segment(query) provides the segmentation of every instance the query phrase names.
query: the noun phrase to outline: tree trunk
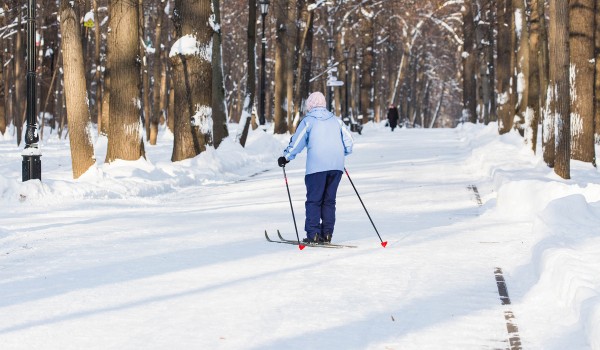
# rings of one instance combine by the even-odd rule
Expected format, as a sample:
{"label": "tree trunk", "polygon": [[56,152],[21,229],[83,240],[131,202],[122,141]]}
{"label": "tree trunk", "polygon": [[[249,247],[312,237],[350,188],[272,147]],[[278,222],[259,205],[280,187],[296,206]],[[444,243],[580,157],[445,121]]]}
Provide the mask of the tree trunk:
{"label": "tree trunk", "polygon": [[[302,22],[306,23],[299,41],[299,49],[300,55],[298,62],[298,76],[296,84],[296,95],[294,104],[296,107],[297,113],[301,115],[305,113],[304,104],[309,95],[311,72],[314,30],[313,26],[314,18],[313,11],[308,11],[307,8],[303,8],[302,13]],[[289,127],[291,133],[297,125],[293,125]],[[314,5],[314,1],[311,0],[310,5]],[[299,123],[300,118],[295,122]]]}
{"label": "tree trunk", "polygon": [[550,68],[550,87],[554,89],[553,97],[554,103],[554,114],[556,125],[556,140],[555,173],[565,179],[570,179],[570,88],[569,79],[570,75],[569,70],[569,33],[568,29],[569,19],[569,11],[568,0],[550,0],[549,46]]}
{"label": "tree trunk", "polygon": [[161,113],[159,116],[159,124],[163,124],[166,120],[166,125],[171,131],[173,130],[172,126],[173,117],[171,96],[173,95],[172,80],[172,68],[165,62],[168,62],[168,54],[165,52],[163,52],[163,65],[160,76],[160,103],[159,110]]}
{"label": "tree trunk", "polygon": [[292,66],[294,70],[293,81],[293,108],[292,123],[288,125],[288,128],[291,133],[294,132],[302,117],[304,102],[309,92],[307,91],[302,91],[302,69],[304,62],[303,57],[307,31],[307,25],[310,19],[311,23],[311,35],[313,35],[312,26],[313,17],[309,15],[307,0],[293,0],[295,7],[296,24],[295,29],[295,51],[299,54],[291,54],[292,61]]}
{"label": "tree trunk", "polygon": [[544,162],[550,167],[554,167],[555,153],[555,142],[553,104],[551,97],[553,93],[553,89],[549,84],[549,59],[548,44],[549,44],[546,20],[546,10],[545,1],[538,0],[538,7],[540,26],[540,32],[539,49],[538,62],[540,77],[540,112],[542,121],[541,125],[542,133],[542,149]]}
{"label": "tree trunk", "polygon": [[163,68],[162,31],[164,14],[167,1],[160,1],[158,4],[158,11],[155,26],[155,45],[154,43],[155,54],[153,70],[153,105],[152,112],[149,119],[150,127],[149,143],[152,145],[156,145],[158,133],[158,127],[163,110],[161,108],[161,94],[163,86],[165,71]]}
{"label": "tree trunk", "polygon": [[150,129],[151,107],[149,97],[150,92],[149,89],[150,84],[149,79],[148,56],[147,56],[145,40],[145,17],[143,12],[144,6],[144,0],[138,0],[138,13],[139,37],[138,42],[140,65],[140,80],[141,84],[139,88],[140,89],[143,117],[145,130],[146,140],[150,140]]}
{"label": "tree trunk", "polygon": [[[516,50],[515,70],[517,101],[516,106],[515,127],[523,137],[527,131],[530,139],[532,132],[531,130],[526,130],[527,119],[533,118],[527,115],[529,92],[529,39],[528,16],[525,4],[525,0],[513,0],[515,17],[514,17],[516,32],[513,36],[515,43],[513,46]],[[530,140],[525,141],[530,143]]]}
{"label": "tree trunk", "polygon": [[496,61],[497,101],[498,126],[500,135],[511,131],[514,109],[514,104],[512,100],[511,85],[512,76],[511,67],[511,60],[513,56],[511,53],[511,34],[512,0],[497,0],[497,57]]}
{"label": "tree trunk", "polygon": [[168,98],[167,111],[168,109],[167,118],[167,126],[170,131],[175,135],[175,87],[173,75],[174,75],[174,69],[171,68],[168,80],[170,83],[170,88],[168,91]]}
{"label": "tree trunk", "polygon": [[571,158],[585,162],[595,163],[594,136],[594,36],[594,20],[595,0],[569,0],[569,45],[571,72],[571,138]]}
{"label": "tree trunk", "polygon": [[[6,108],[7,106],[6,101],[6,97],[8,89],[6,86],[7,82],[7,77],[4,70],[5,54],[5,44],[6,40],[0,38],[0,135],[4,135],[7,126],[6,119]],[[5,14],[1,23],[6,24],[6,14],[7,4],[1,7]]]}
{"label": "tree trunk", "polygon": [[595,109],[594,110],[595,137],[595,144],[600,145],[600,0],[596,0],[595,23],[595,86],[594,105]]}
{"label": "tree trunk", "polygon": [[101,60],[101,23],[99,18],[98,5],[98,0],[93,0],[94,29],[95,39],[95,55],[94,55],[96,70],[94,78],[95,82],[96,97],[97,115],[96,115],[98,126],[98,131],[100,134],[102,129],[103,103],[103,94]]}
{"label": "tree trunk", "polygon": [[179,40],[185,36],[194,41],[199,49],[195,52],[171,52],[171,61],[173,68],[173,83],[175,104],[174,109],[175,118],[174,123],[174,143],[172,161],[177,161],[193,157],[205,150],[207,145],[211,143],[213,128],[212,105],[212,52],[211,45],[213,32],[209,20],[211,13],[211,0],[204,0],[193,2],[178,0],[175,3],[175,15],[174,22]]}
{"label": "tree trunk", "polygon": [[104,84],[102,104],[101,110],[102,110],[101,120],[101,124],[99,127],[99,134],[108,136],[109,132],[110,116],[110,98],[111,94],[110,61],[107,61],[104,73]]}
{"label": "tree trunk", "polygon": [[43,40],[43,45],[36,51],[40,52],[40,59],[37,66],[37,77],[36,82],[38,85],[36,92],[40,104],[36,110],[40,116],[40,126],[39,131],[41,140],[45,133],[44,127],[47,119],[53,120],[56,114],[55,107],[55,103],[50,104],[45,102],[51,98],[56,99],[56,89],[53,85],[53,81],[57,75],[56,70],[60,69],[58,63],[58,57],[60,53],[59,22],[57,18],[59,10],[60,2],[53,2],[39,8],[41,9],[39,17],[42,23],[38,31]]}
{"label": "tree trunk", "polygon": [[222,50],[221,39],[220,0],[212,0],[212,6],[213,12],[210,16],[215,19],[212,28],[212,93],[213,143],[214,147],[218,148],[222,140],[229,135],[227,124],[227,113],[225,97],[225,90],[223,72],[223,62],[221,52]]}
{"label": "tree trunk", "polygon": [[[291,24],[287,26],[286,41],[285,76],[286,84],[286,121],[288,129],[291,133],[295,131],[293,123],[295,106],[294,105],[294,95],[295,83],[297,78],[296,69],[298,67],[296,51],[298,50],[297,46],[298,36],[300,32],[299,23],[301,22],[297,22],[293,25]],[[287,16],[290,20],[298,17],[298,0],[289,0]],[[305,1],[300,0],[299,2],[302,3]]]}
{"label": "tree trunk", "polygon": [[248,0],[249,15],[247,29],[247,44],[246,48],[247,62],[246,89],[244,100],[244,105],[241,119],[244,123],[243,131],[240,137],[240,143],[244,148],[250,127],[255,102],[256,86],[256,36],[257,30],[256,26],[257,16],[257,2],[254,0]]}
{"label": "tree trunk", "polygon": [[463,13],[463,30],[464,36],[463,69],[463,120],[473,123],[477,123],[476,102],[476,81],[475,77],[476,53],[474,39],[475,31],[472,7],[472,0],[466,0],[464,4],[465,11]]}
{"label": "tree trunk", "polygon": [[136,160],[141,157],[145,157],[140,116],[140,98],[139,91],[140,79],[138,57],[139,51],[138,42],[139,38],[138,29],[138,8],[136,3],[132,3],[125,0],[110,0],[109,26],[111,29],[108,36],[108,52],[109,66],[111,70],[111,80],[110,87],[111,91],[109,111],[109,129],[106,162],[109,163],[117,159],[128,160]]}
{"label": "tree trunk", "polygon": [[287,122],[287,113],[285,110],[285,101],[287,93],[286,87],[287,85],[286,80],[285,69],[286,65],[285,61],[286,55],[286,40],[288,21],[287,14],[288,0],[276,1],[274,8],[276,19],[276,41],[275,64],[275,70],[274,113],[273,121],[275,134],[283,134],[288,131]]}
{"label": "tree trunk", "polygon": [[87,98],[84,57],[79,26],[79,15],[78,6],[73,6],[73,2],[69,0],[61,0],[60,15],[60,27],[62,39],[64,77],[64,84],[68,116],[68,122],[73,176],[75,180],[88,170],[95,162],[94,151],[92,142],[93,138],[91,120]]}
{"label": "tree trunk", "polygon": [[536,152],[538,128],[540,117],[540,107],[541,99],[540,97],[546,90],[540,90],[540,69],[538,59],[540,52],[540,18],[538,2],[544,0],[532,0],[530,8],[529,49],[529,71],[528,100],[527,98],[528,106],[525,121],[525,140],[529,145],[534,153]]}
{"label": "tree trunk", "polygon": [[490,78],[493,66],[493,49],[492,45],[493,41],[492,31],[490,29],[492,20],[491,13],[491,1],[487,0],[479,0],[476,2],[479,16],[477,21],[475,33],[478,57],[478,67],[479,71],[477,77],[477,104],[479,111],[478,119],[483,121],[486,126],[489,122],[490,118],[491,99],[493,98],[493,82]]}

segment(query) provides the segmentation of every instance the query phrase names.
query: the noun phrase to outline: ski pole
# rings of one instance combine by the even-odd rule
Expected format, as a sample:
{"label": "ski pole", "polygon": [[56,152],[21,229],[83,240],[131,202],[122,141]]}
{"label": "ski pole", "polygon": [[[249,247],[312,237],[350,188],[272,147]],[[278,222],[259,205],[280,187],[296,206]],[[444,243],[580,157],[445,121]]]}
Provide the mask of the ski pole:
{"label": "ski pole", "polygon": [[369,214],[354,184],[350,177],[350,176],[346,168],[344,168],[344,170],[358,197],[365,211],[379,238],[381,242],[381,244],[384,248],[386,247],[388,242],[387,241],[383,241]]}
{"label": "ski pole", "polygon": [[299,249],[302,250],[306,247],[300,243],[300,241],[296,222],[292,203],[291,196],[288,183],[287,177],[285,169],[285,165],[282,167],[286,186],[288,196],[290,204],[291,211],[295,228]]}

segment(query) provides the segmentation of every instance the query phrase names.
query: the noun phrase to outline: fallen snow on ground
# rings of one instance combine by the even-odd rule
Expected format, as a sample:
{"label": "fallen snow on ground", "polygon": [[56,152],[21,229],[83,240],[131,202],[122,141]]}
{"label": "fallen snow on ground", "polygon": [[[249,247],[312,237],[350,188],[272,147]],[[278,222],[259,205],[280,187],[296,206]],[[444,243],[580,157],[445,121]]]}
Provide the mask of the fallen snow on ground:
{"label": "fallen snow on ground", "polygon": [[[381,124],[368,124],[355,139],[354,153],[347,158],[347,169],[387,248],[383,248],[348,178],[339,185],[335,241],[359,246],[355,249],[321,249],[269,243],[264,240],[264,229],[274,234],[278,228],[289,238],[296,237],[282,171],[275,163],[290,137],[257,130],[250,133],[246,149],[230,139],[190,160],[171,163],[172,135],[163,129],[157,146],[146,145],[147,160],[104,164],[107,140],[100,136],[95,145],[97,164],[79,179],[72,181],[69,144],[46,131],[42,149],[42,181],[21,182],[21,150],[10,131],[0,138],[0,316],[0,343],[3,349],[485,349],[508,348],[508,338],[518,336],[524,349],[600,349],[600,173],[590,165],[572,160],[572,180],[558,178],[515,132],[498,137],[496,125],[462,125],[454,129],[397,129],[393,132]],[[303,236],[304,155],[285,167],[299,232]],[[502,306],[494,274],[498,267],[503,271],[511,304]],[[519,333],[509,333],[504,315],[511,311]],[[229,132],[235,136],[236,123]]]}

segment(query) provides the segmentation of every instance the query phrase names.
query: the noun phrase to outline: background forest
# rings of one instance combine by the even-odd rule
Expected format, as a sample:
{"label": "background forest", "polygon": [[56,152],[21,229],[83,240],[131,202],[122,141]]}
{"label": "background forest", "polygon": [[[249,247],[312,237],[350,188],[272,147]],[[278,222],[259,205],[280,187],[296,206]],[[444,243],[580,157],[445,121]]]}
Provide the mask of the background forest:
{"label": "background forest", "polygon": [[[239,135],[230,135],[244,145],[249,126],[269,125],[275,133],[293,132],[303,112],[303,99],[313,90],[327,91],[333,109],[351,126],[384,119],[388,105],[398,105],[403,125],[411,127],[454,127],[460,122],[497,122],[500,135],[516,128],[535,152],[538,129],[541,125],[544,161],[564,178],[570,178],[569,159],[595,163],[594,142],[598,140],[600,123],[594,123],[600,77],[596,73],[597,13],[595,0],[442,0],[422,1],[330,0],[216,1],[101,0],[73,1],[44,0],[36,2],[36,112],[40,138],[70,136],[75,179],[93,164],[92,129],[108,137],[107,163],[116,159],[135,160],[144,156],[144,143],[155,144],[160,129],[174,134],[172,161],[194,157],[208,147],[218,147],[222,139],[228,136],[227,122],[239,122],[245,125]],[[0,11],[0,76],[0,133],[13,133],[18,144],[22,142],[26,108],[26,43],[27,5],[24,1],[5,0]],[[328,87],[327,81],[343,82],[343,86]]]}

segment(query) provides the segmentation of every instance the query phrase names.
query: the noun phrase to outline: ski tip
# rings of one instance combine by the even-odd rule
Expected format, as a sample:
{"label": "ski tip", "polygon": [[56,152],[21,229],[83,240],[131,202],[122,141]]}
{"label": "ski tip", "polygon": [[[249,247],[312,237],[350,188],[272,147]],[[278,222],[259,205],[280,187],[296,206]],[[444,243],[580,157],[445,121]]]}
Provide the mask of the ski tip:
{"label": "ski tip", "polygon": [[302,250],[306,247],[305,246],[300,244],[299,247],[300,250]]}
{"label": "ski tip", "polygon": [[388,242],[386,241],[382,242],[381,245],[385,248],[387,246]]}

